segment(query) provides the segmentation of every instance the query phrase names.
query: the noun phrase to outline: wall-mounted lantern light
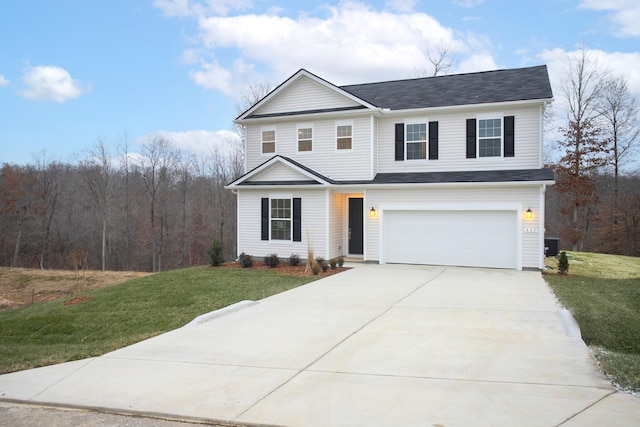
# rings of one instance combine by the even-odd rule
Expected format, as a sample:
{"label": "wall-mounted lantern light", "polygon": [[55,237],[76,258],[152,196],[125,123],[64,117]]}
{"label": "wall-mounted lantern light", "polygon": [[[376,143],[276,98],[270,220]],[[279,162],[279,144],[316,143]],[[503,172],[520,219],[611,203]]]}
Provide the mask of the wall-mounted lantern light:
{"label": "wall-mounted lantern light", "polygon": [[532,209],[528,208],[525,214],[526,218],[528,219],[532,219],[533,215]]}
{"label": "wall-mounted lantern light", "polygon": [[374,218],[375,216],[376,218],[377,213],[374,207],[372,207],[369,212],[370,217]]}

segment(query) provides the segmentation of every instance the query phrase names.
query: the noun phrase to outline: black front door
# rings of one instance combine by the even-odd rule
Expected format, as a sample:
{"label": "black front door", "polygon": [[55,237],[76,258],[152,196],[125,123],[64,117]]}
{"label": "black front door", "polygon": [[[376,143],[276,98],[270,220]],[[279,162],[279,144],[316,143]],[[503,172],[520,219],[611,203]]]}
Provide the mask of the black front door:
{"label": "black front door", "polygon": [[348,225],[348,254],[363,255],[363,198],[349,198],[348,209],[349,224]]}

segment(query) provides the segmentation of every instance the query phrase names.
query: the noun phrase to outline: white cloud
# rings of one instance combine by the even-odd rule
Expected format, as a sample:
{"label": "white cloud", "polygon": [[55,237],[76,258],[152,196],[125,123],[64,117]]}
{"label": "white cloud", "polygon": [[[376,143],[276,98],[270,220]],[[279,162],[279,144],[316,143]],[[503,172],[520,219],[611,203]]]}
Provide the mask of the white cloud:
{"label": "white cloud", "polygon": [[[354,2],[343,2],[336,6],[326,7],[327,15],[321,18],[302,14],[296,18],[274,15],[207,16],[199,19],[200,36],[203,46],[214,52],[218,49],[238,49],[238,57],[244,58],[244,67],[239,67],[237,61],[230,65],[223,63],[220,59],[203,65],[201,69],[191,73],[191,77],[200,85],[227,93],[233,92],[232,81],[256,80],[254,64],[263,64],[273,74],[268,78],[279,82],[301,68],[305,68],[337,84],[358,83],[365,81],[411,77],[414,69],[428,67],[427,50],[429,46],[447,45],[452,55],[468,52],[467,40],[458,37],[452,29],[444,27],[435,19],[424,13],[395,14],[390,12],[375,10],[365,4]],[[487,46],[479,51],[489,51]]]}
{"label": "white cloud", "polygon": [[417,4],[418,0],[386,0],[386,6],[391,9],[404,13],[412,12]]}
{"label": "white cloud", "polygon": [[636,0],[583,0],[578,7],[585,9],[597,10],[610,12],[610,19],[612,22],[612,32],[617,35],[623,37],[636,37],[640,36],[640,25],[637,24],[640,22],[640,3]]}
{"label": "white cloud", "polygon": [[4,76],[1,73],[0,76],[0,87],[7,86],[10,84],[9,80]]}
{"label": "white cloud", "polygon": [[[626,80],[631,93],[640,98],[640,52],[625,53],[619,52],[607,52],[600,50],[588,50],[589,59],[598,63],[603,70],[607,70],[610,74],[623,76]],[[569,51],[563,49],[557,48],[552,50],[545,50],[538,55],[548,66],[549,73],[556,100],[560,97],[560,89],[562,82],[566,75],[567,62],[569,57],[573,57],[579,54],[579,50]]]}
{"label": "white cloud", "polygon": [[142,144],[151,140],[157,137],[162,137],[168,141],[179,150],[199,156],[206,156],[214,153],[218,153],[228,155],[233,154],[235,147],[240,143],[240,139],[236,132],[228,130],[209,131],[203,130],[194,130],[178,132],[174,131],[161,130],[141,137],[138,142]]}
{"label": "white cloud", "polygon": [[472,8],[478,6],[484,2],[484,0],[453,0],[452,3],[458,6],[466,8]]}
{"label": "white cloud", "polygon": [[206,0],[204,3],[200,2],[193,2],[190,0],[154,0],[154,6],[162,10],[166,16],[173,17],[201,16],[207,14],[212,14],[225,16],[231,11],[248,9],[253,3],[249,0]]}
{"label": "white cloud", "polygon": [[499,68],[496,64],[493,57],[490,53],[486,52],[484,53],[473,54],[458,64],[457,71],[462,73],[484,71],[494,70]]}
{"label": "white cloud", "polygon": [[91,88],[72,78],[70,74],[63,68],[55,66],[29,66],[22,78],[22,80],[25,86],[21,93],[25,98],[38,101],[45,101],[62,102],[80,97],[82,94],[90,92]]}

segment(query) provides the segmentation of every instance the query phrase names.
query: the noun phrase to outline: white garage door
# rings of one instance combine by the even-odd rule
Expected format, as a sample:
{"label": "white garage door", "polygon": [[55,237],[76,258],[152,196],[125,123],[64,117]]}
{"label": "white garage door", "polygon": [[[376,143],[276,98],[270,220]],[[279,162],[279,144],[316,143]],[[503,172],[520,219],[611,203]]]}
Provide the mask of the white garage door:
{"label": "white garage door", "polygon": [[517,268],[517,215],[515,211],[384,211],[383,242],[384,260],[388,263],[423,264],[502,268]]}

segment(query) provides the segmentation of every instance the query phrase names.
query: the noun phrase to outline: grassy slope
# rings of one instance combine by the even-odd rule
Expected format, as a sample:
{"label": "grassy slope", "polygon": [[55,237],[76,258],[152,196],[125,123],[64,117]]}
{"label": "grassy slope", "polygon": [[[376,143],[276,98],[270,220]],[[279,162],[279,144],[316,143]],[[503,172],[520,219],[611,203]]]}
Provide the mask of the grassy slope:
{"label": "grassy slope", "polygon": [[[549,273],[545,277],[559,299],[573,314],[580,326],[584,341],[590,346],[606,373],[624,389],[640,392],[640,258],[588,253],[572,253],[568,277]],[[556,267],[557,260],[548,259],[546,264]]]}
{"label": "grassy slope", "polygon": [[313,277],[288,276],[269,271],[198,267],[157,274],[87,293],[92,298],[84,303],[66,306],[59,300],[0,313],[0,373],[24,369],[99,355],[184,325],[197,316],[242,300],[258,300],[312,281]]}

